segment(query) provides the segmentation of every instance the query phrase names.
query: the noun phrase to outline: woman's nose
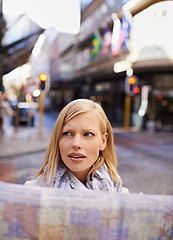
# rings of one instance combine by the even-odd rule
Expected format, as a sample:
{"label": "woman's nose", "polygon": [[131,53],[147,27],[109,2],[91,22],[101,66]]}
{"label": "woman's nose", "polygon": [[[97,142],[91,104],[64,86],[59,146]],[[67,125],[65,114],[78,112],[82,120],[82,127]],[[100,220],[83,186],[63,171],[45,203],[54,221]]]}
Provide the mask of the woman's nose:
{"label": "woman's nose", "polygon": [[79,135],[75,135],[73,139],[73,147],[74,149],[78,149],[81,148],[81,139]]}

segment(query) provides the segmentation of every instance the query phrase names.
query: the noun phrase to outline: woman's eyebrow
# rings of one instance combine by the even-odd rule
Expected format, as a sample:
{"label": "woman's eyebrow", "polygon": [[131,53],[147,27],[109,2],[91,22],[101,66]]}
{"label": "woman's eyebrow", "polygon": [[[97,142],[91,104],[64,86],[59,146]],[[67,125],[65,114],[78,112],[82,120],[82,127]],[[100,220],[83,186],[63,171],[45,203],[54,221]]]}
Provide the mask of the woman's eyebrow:
{"label": "woman's eyebrow", "polygon": [[97,131],[93,128],[86,128],[88,129],[84,129],[83,132],[91,132],[95,133]]}
{"label": "woman's eyebrow", "polygon": [[[83,127],[82,132],[86,132],[90,131],[91,132],[95,132],[96,131],[95,128],[89,127],[91,128],[84,128]],[[68,126],[64,126],[62,130],[65,131],[74,131],[76,130],[72,127]]]}

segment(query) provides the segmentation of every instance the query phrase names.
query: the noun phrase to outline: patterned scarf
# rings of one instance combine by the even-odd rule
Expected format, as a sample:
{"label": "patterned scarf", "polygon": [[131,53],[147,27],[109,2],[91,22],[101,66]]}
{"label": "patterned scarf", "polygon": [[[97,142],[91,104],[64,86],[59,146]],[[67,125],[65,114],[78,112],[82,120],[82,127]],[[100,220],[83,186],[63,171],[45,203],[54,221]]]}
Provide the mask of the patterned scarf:
{"label": "patterned scarf", "polygon": [[58,167],[58,168],[55,175],[54,182],[54,186],[55,188],[68,189],[87,190],[107,191],[112,192],[122,192],[122,187],[121,178],[119,182],[120,183],[115,184],[112,180],[108,172],[108,170],[105,164],[104,164],[97,170],[93,178],[89,177],[87,178],[86,183],[85,185],[76,178],[65,166],[61,167]]}

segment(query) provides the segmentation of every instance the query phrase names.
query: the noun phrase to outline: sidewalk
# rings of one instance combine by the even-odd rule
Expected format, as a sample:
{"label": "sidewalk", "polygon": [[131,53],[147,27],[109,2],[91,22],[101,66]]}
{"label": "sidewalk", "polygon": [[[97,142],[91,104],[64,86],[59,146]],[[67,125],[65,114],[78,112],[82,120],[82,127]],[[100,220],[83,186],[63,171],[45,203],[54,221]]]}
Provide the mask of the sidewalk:
{"label": "sidewalk", "polygon": [[29,127],[19,127],[17,130],[13,127],[7,127],[9,128],[5,130],[5,134],[0,136],[0,159],[11,157],[34,152],[45,151],[46,148],[49,142],[51,134],[51,130],[49,129],[44,128],[41,135],[40,136],[39,131],[37,128]]}
{"label": "sidewalk", "polygon": [[123,128],[120,129],[114,128],[113,131],[115,138],[115,144],[117,139],[119,144],[121,142],[120,146],[121,145],[124,145],[122,140],[123,139],[125,140],[125,144],[128,145],[139,144],[150,145],[155,144],[153,145],[169,144],[173,144],[173,132],[161,132],[143,131],[138,131],[133,128],[132,128],[127,132],[125,132]]}

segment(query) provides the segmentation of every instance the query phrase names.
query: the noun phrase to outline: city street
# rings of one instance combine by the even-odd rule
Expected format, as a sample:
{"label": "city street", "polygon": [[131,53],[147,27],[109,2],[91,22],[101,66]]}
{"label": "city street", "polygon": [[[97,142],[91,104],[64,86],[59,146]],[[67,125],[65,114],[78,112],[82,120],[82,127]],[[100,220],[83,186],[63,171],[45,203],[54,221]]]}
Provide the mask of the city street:
{"label": "city street", "polygon": [[[124,186],[128,188],[130,192],[135,193],[158,194],[173,195],[173,159],[172,155],[173,143],[173,133],[160,132],[156,133],[144,132],[124,132],[123,129],[114,129],[115,144],[115,148],[117,152],[118,162],[118,171],[124,183]],[[44,157],[45,149],[48,143],[50,134],[56,118],[56,114],[48,113],[50,114],[46,114],[44,123],[48,129],[49,127],[48,135],[43,136],[42,138],[36,137],[37,131],[37,127],[30,129],[24,128],[20,134],[13,136],[16,141],[20,141],[17,145],[22,144],[18,147],[18,151],[22,150],[24,151],[18,154],[3,156],[2,153],[3,149],[5,155],[5,146],[7,146],[8,141],[11,141],[10,145],[13,149],[14,142],[11,135],[7,136],[6,140],[6,144],[1,152],[0,161],[0,180],[22,184],[28,179],[30,179],[37,169],[40,167]],[[34,150],[27,150],[24,153],[25,141],[26,137],[26,145],[29,144]],[[1,148],[4,143],[1,138]],[[30,139],[30,142],[28,140],[28,135]],[[47,131],[45,131],[46,135]]]}

